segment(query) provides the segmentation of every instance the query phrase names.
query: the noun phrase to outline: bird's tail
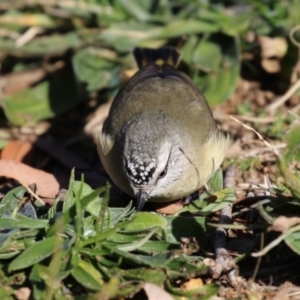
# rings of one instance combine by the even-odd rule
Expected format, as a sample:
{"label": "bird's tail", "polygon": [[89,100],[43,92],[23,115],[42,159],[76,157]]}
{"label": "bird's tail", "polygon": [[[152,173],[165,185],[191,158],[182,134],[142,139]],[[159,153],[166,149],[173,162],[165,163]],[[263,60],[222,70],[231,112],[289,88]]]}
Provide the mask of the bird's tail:
{"label": "bird's tail", "polygon": [[158,49],[144,48],[135,48],[133,52],[134,56],[139,68],[140,69],[146,66],[151,65],[155,65],[159,67],[162,67],[166,65],[173,66],[171,67],[177,68],[178,65],[180,61],[180,53],[178,49],[174,47],[168,46],[166,46]]}

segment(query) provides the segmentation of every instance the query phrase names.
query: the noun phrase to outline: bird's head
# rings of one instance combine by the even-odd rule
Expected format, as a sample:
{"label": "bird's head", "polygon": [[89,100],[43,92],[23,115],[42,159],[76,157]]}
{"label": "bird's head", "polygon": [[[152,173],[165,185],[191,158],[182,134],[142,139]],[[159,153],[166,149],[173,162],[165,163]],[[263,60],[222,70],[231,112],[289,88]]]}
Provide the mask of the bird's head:
{"label": "bird's head", "polygon": [[143,151],[137,151],[134,149],[129,150],[130,155],[125,157],[124,164],[125,172],[133,192],[137,199],[137,209],[141,210],[148,199],[153,198],[165,198],[167,189],[174,184],[180,177],[181,173],[179,164],[175,167],[175,162],[179,153],[177,153],[171,143],[166,141],[159,145],[155,145],[155,147],[151,147],[152,142],[149,142],[149,147],[145,147]]}
{"label": "bird's head", "polygon": [[121,143],[123,146],[121,155],[123,158],[123,171],[134,195],[137,199],[137,206],[138,210],[142,209],[146,201],[154,201],[165,202],[174,200],[180,198],[179,187],[183,174],[188,174],[188,171],[191,166],[191,162],[184,152],[184,148],[188,139],[183,137],[180,127],[173,121],[169,120],[166,116],[158,114],[153,115],[149,114],[142,114],[134,118],[124,127],[120,137],[122,139]]}

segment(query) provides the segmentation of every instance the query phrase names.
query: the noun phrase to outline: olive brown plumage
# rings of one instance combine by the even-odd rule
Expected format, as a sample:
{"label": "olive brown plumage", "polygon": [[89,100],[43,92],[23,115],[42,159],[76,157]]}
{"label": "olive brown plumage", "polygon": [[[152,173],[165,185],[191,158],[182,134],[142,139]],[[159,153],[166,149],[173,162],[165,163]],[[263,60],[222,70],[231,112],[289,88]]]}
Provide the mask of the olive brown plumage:
{"label": "olive brown plumage", "polygon": [[101,129],[97,134],[98,150],[103,166],[117,186],[128,194],[137,198],[138,210],[142,209],[145,201],[166,202],[181,198],[194,192],[206,184],[223,160],[229,143],[229,138],[217,128],[210,109],[204,97],[187,75],[176,69],[181,56],[175,47],[164,47],[159,49],[137,48],[133,51],[139,68],[139,70],[118,93],[113,102],[108,116]]}

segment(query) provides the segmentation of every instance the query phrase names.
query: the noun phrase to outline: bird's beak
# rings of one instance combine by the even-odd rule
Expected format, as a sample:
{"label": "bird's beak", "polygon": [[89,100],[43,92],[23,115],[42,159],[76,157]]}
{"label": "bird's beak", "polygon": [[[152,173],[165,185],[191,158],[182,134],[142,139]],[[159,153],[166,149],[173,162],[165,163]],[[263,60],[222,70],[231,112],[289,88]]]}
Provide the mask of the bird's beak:
{"label": "bird's beak", "polygon": [[148,194],[143,190],[139,190],[139,192],[137,194],[137,211],[141,211],[143,208],[145,203],[148,199]]}

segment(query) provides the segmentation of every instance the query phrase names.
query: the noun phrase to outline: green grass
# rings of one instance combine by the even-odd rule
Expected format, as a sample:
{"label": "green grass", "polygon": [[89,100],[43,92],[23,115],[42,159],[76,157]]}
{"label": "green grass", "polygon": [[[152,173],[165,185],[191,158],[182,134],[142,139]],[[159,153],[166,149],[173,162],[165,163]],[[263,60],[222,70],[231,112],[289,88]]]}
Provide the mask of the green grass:
{"label": "green grass", "polygon": [[[108,206],[109,198],[109,186],[93,190],[82,181],[75,181],[72,174],[70,181],[68,192],[64,202],[57,201],[46,213],[44,208],[28,203],[37,212],[37,216],[19,209],[26,202],[25,187],[18,187],[10,191],[1,202],[0,213],[0,229],[1,233],[0,246],[1,269],[0,278],[0,294],[10,297],[14,290],[23,287],[28,287],[32,290],[34,299],[76,299],[80,296],[99,299],[105,294],[108,299],[133,295],[139,291],[145,281],[161,286],[174,295],[186,295],[174,285],[177,279],[185,280],[208,273],[207,268],[203,263],[203,258],[198,251],[198,243],[205,245],[205,215],[211,214],[234,200],[229,189],[215,195],[222,195],[214,204],[208,204],[209,197],[204,195],[191,206],[193,217],[187,218],[179,216],[163,216],[156,213],[142,212],[137,213],[130,202],[125,208],[113,208]],[[216,285],[208,285],[201,288],[201,294],[213,295],[218,291]],[[182,249],[180,239],[184,237],[196,237],[189,244],[190,252]],[[219,187],[222,180],[220,171],[211,183],[211,188]],[[187,292],[187,295],[199,294],[199,291]]]}
{"label": "green grass", "polygon": [[[6,5],[0,14],[0,23],[3,33],[0,37],[1,64],[5,73],[15,76],[24,71],[30,77],[32,70],[42,67],[50,70],[54,62],[62,62],[72,66],[72,70],[60,77],[49,76],[15,93],[1,95],[1,103],[6,117],[1,122],[15,126],[34,126],[38,121],[55,117],[70,110],[81,101],[100,95],[102,103],[114,95],[120,87],[122,71],[136,68],[131,51],[136,46],[158,47],[166,44],[178,46],[182,53],[181,69],[187,73],[204,93],[211,105],[217,105],[227,100],[237,87],[243,63],[249,67],[248,73],[258,81],[261,70],[258,65],[260,52],[257,36],[284,37],[288,42],[288,48],[282,63],[285,67],[280,73],[274,85],[290,84],[291,75],[298,58],[298,48],[290,43],[288,36],[290,29],[299,23],[297,1],[199,1],[179,0],[143,1],[137,0],[95,1],[73,1],[70,7],[60,1],[55,7],[43,5],[22,5],[17,1],[1,1],[1,5]],[[15,299],[14,293],[21,288],[30,288],[32,299],[102,299],[129,298],[139,293],[146,281],[162,287],[175,298],[208,299],[218,293],[219,285],[211,282],[188,292],[181,289],[181,283],[192,278],[210,276],[209,271],[203,260],[206,256],[205,249],[211,250],[212,233],[218,211],[236,199],[232,188],[223,189],[223,175],[219,171],[208,184],[212,195],[205,194],[173,216],[164,216],[157,213],[136,212],[131,201],[126,207],[109,207],[111,187],[107,186],[94,190],[82,180],[77,182],[72,171],[67,194],[63,202],[59,196],[52,207],[42,206],[30,198],[22,186],[10,190],[0,202],[0,295],[4,299]],[[271,195],[265,197],[264,202],[257,201],[256,206],[259,215],[253,223],[239,223],[226,226],[236,230],[247,230],[254,241],[258,229],[267,235],[268,244],[262,252],[266,255],[283,241],[298,255],[300,255],[299,222],[285,222],[276,238],[266,232],[279,217],[298,217],[300,212],[300,182],[299,175],[300,153],[299,116],[295,113],[282,116],[280,112],[276,121],[267,125],[253,124],[258,131],[269,138],[287,141],[287,147],[282,157],[278,158],[277,171],[282,183],[270,188]],[[262,163],[256,158],[241,159],[237,157],[224,164],[236,164],[244,173]],[[44,31],[20,47],[16,43],[16,36],[20,36],[34,25]],[[246,100],[235,110],[242,115],[251,115],[251,104]],[[253,54],[257,63],[241,58],[244,52]],[[240,253],[236,260],[247,259],[254,248],[245,253]],[[248,32],[254,33],[255,39],[251,41],[244,38]],[[0,145],[5,146],[7,137],[0,139]],[[265,117],[266,113],[262,108],[258,116]],[[183,243],[183,238],[188,238],[188,245]]]}

